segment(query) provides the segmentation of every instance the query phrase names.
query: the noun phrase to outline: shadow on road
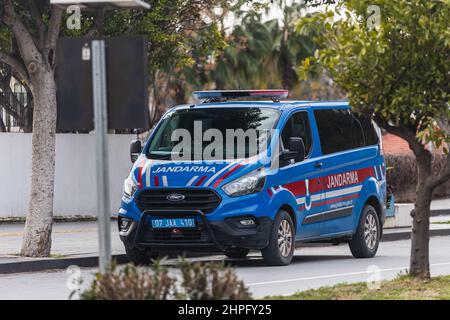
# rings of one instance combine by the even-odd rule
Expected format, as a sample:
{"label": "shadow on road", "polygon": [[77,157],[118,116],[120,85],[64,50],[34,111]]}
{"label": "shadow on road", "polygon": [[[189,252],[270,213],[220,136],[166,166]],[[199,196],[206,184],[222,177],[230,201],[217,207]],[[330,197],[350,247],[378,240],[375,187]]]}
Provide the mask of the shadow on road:
{"label": "shadow on road", "polygon": [[[245,259],[230,259],[226,258],[222,259],[221,260],[219,256],[215,259],[208,259],[204,261],[209,261],[220,262],[224,261],[226,266],[235,267],[267,267],[262,258],[257,256],[252,256]],[[343,260],[354,259],[351,255],[297,255],[293,257],[291,265],[306,263],[310,262],[329,261]]]}

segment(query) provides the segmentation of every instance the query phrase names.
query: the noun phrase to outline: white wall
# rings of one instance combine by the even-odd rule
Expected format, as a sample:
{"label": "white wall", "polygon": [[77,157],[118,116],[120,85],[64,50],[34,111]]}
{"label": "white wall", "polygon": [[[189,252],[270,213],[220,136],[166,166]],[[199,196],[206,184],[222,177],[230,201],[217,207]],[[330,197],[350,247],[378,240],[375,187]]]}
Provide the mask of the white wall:
{"label": "white wall", "polygon": [[[94,136],[90,134],[56,134],[56,165],[54,211],[54,215],[68,216],[73,215],[83,215],[96,216],[95,153],[94,144]],[[31,167],[31,134],[19,133],[0,133],[0,217],[17,217],[26,216],[29,196]],[[110,202],[111,214],[116,213],[119,208],[123,182],[131,167],[129,156],[129,145],[131,140],[135,139],[135,135],[108,135],[110,178]]]}

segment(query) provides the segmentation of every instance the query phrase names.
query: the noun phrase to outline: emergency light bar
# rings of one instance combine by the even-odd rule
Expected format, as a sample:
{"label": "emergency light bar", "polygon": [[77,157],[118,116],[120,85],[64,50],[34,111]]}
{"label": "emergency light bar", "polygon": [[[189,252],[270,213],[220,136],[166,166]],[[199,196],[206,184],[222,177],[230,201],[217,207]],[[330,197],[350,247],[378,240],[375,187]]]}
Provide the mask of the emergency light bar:
{"label": "emergency light bar", "polygon": [[276,102],[280,101],[288,96],[288,90],[275,89],[277,90],[232,90],[210,91],[197,91],[193,92],[193,96],[197,99],[203,99],[205,103],[209,102],[213,102],[231,99],[234,99],[248,97],[269,98]]}
{"label": "emergency light bar", "polygon": [[142,0],[50,0],[51,5],[56,5],[62,7],[67,7],[73,5],[79,5],[83,7],[89,7],[110,6],[122,8],[141,8],[148,9],[150,8],[150,4]]}

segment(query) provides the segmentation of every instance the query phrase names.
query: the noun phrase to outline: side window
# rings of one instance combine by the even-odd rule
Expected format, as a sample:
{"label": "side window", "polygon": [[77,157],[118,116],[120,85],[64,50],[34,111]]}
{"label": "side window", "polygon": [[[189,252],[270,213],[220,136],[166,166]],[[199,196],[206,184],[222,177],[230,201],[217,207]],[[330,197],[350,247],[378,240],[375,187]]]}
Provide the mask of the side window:
{"label": "side window", "polygon": [[305,147],[305,154],[306,156],[310,153],[312,144],[312,140],[309,122],[308,115],[306,111],[301,111],[295,113],[289,118],[284,127],[282,131],[281,136],[282,144],[284,149],[289,149],[289,139],[292,137],[302,137]]}
{"label": "side window", "polygon": [[365,146],[365,138],[360,120],[353,113],[352,116],[352,128],[353,144],[353,148],[357,148]]}
{"label": "side window", "polygon": [[[318,128],[322,151],[324,155],[351,149],[356,147],[354,136],[353,119],[349,109],[324,109],[322,110],[315,110],[314,113]],[[362,134],[361,129],[357,130],[357,136]],[[361,136],[360,136],[359,140],[361,140]]]}
{"label": "side window", "polygon": [[369,146],[378,144],[379,140],[379,138],[370,118],[370,117],[355,114],[355,116],[359,121],[361,125],[364,136],[364,144],[365,146]]}

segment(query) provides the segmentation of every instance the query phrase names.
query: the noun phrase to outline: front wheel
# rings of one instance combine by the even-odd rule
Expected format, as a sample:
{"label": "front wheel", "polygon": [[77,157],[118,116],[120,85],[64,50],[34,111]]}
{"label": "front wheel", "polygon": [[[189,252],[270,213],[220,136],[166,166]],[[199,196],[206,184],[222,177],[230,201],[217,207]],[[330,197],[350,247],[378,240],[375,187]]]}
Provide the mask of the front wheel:
{"label": "front wheel", "polygon": [[363,209],[359,224],[357,230],[349,244],[350,249],[352,254],[355,258],[370,258],[374,257],[378,249],[381,233],[381,224],[378,216],[376,211],[374,207],[370,205],[365,205]]}
{"label": "front wheel", "polygon": [[269,237],[269,243],[267,247],[262,250],[262,253],[265,263],[272,266],[281,266],[288,265],[291,263],[293,256],[295,244],[295,231],[294,224],[288,212],[280,209],[273,223],[270,236]]}

